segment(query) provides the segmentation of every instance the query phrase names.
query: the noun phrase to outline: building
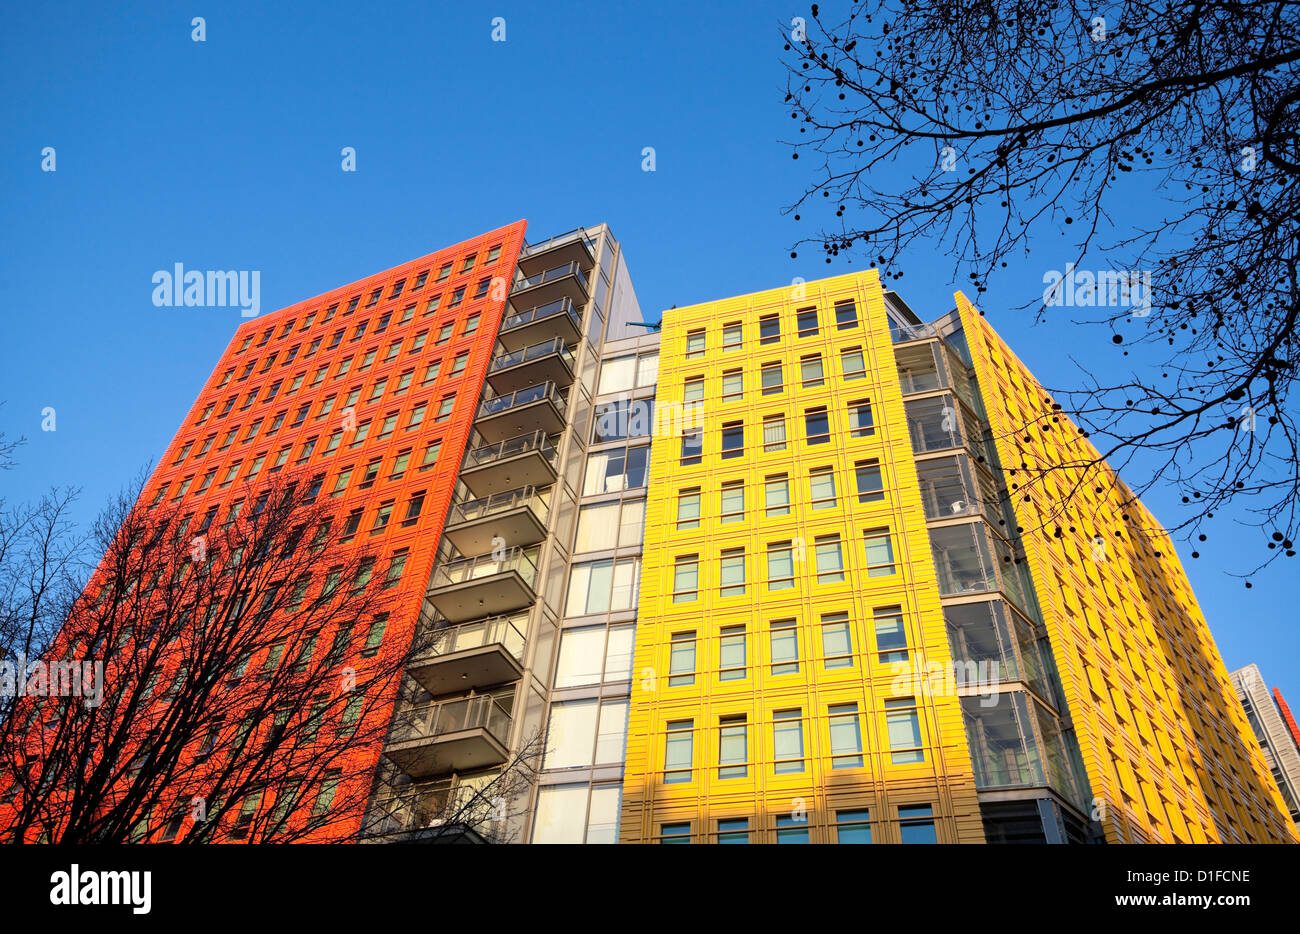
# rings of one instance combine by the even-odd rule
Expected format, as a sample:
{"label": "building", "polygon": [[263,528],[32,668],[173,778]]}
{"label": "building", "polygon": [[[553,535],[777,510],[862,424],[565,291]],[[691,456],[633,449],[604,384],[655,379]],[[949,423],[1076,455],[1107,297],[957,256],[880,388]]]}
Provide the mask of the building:
{"label": "building", "polygon": [[[343,781],[369,801],[339,832],[365,843],[455,839],[533,842],[1258,842],[1296,835],[1166,534],[1104,464],[1077,468],[1097,455],[963,295],[954,310],[927,324],[871,270],[666,311],[660,329],[645,326],[621,247],[605,224],[527,243],[522,220],[241,325],[145,489],[145,501],[181,504],[201,528],[232,512],[258,479],[293,473],[329,499],[346,529],[380,554],[397,603],[383,624],[332,638],[344,653],[409,653],[402,688],[367,715],[389,725],[382,747],[359,750]],[[521,758],[537,766],[498,811],[448,826],[446,815],[514,772]],[[1087,479],[1071,516],[1058,515],[1066,486]]]}
{"label": "building", "polygon": [[[1295,838],[1263,759],[1254,748],[1222,664],[1168,538],[962,294],[954,311],[927,325],[870,270],[668,311],[662,323],[658,407],[697,407],[698,421],[655,436],[652,451],[620,834],[622,842],[1254,842]],[[1084,498],[1062,513],[1066,485],[1084,481]]]}
{"label": "building", "polygon": [[1251,664],[1230,673],[1232,682],[1251,729],[1261,748],[1266,763],[1293,821],[1300,822],[1300,765],[1300,737],[1289,709],[1279,690],[1274,688],[1271,697],[1257,665]]}

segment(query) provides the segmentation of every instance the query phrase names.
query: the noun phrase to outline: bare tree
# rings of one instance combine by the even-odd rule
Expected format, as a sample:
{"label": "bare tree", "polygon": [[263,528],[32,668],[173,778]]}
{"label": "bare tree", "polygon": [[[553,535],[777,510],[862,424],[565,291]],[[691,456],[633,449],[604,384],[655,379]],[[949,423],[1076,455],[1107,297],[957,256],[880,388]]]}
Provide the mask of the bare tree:
{"label": "bare tree", "polygon": [[[1068,467],[1085,483],[1109,483],[1102,459],[1137,473],[1136,496],[1156,486],[1176,487],[1189,509],[1177,528],[1203,539],[1205,522],[1229,503],[1268,534],[1261,564],[1294,552],[1300,472],[1295,415],[1287,408],[1297,372],[1296,326],[1300,203],[1300,5],[1288,0],[1183,0],[1119,3],[1104,9],[1066,1],[938,0],[924,4],[886,0],[854,4],[847,13],[824,14],[817,4],[787,32],[788,102],[797,127],[793,156],[813,159],[813,180],[788,210],[797,220],[830,206],[835,217],[795,246],[815,244],[830,258],[850,250],[877,262],[888,280],[904,276],[903,261],[917,251],[954,256],[954,274],[979,294],[1010,259],[1052,254],[1030,302],[1040,316],[1064,302],[1061,280],[1094,261],[1108,276],[1082,275],[1072,304],[1093,310],[1081,322],[1099,325],[1120,357],[1118,378],[1095,375],[1103,367],[1085,359],[1077,385],[1052,389],[1102,455]],[[1153,192],[1164,200],[1164,215],[1131,217],[1126,202]],[[1052,468],[1027,464],[1028,482]],[[1046,402],[1043,423],[1060,403]],[[1055,246],[1065,239],[1067,266]]]}
{"label": "bare tree", "polygon": [[5,645],[9,672],[22,662],[0,723],[0,834],[12,842],[240,841],[348,840],[359,824],[408,647],[391,641],[361,648],[392,609],[385,575],[372,554],[341,541],[328,507],[316,501],[316,490],[287,483],[249,490],[246,509],[219,517],[213,512],[198,517],[124,494],[101,517],[89,544],[103,555],[84,593],[75,584],[76,546],[60,546],[65,500],[49,499],[0,537],[7,629],[19,634]]}

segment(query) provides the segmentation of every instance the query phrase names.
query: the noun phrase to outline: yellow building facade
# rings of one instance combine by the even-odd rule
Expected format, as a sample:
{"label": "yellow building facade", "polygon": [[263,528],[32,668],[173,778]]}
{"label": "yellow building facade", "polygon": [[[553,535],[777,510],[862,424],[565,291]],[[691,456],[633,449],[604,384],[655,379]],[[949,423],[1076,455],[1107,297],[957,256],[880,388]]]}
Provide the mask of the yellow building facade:
{"label": "yellow building facade", "polygon": [[[1149,540],[1143,553],[1092,562],[1091,524],[1058,539],[1031,518],[1057,490],[1019,492],[1023,455],[1011,424],[1046,407],[1041,389],[961,295],[958,310],[927,326],[871,270],[667,311],[662,328],[620,830],[621,843],[843,843],[1291,839],[1282,809],[1170,544]],[[1051,409],[1058,430],[1030,436],[1042,464],[1063,455],[1052,446],[1073,433]],[[1145,527],[1159,528],[1145,511],[1128,509]]]}

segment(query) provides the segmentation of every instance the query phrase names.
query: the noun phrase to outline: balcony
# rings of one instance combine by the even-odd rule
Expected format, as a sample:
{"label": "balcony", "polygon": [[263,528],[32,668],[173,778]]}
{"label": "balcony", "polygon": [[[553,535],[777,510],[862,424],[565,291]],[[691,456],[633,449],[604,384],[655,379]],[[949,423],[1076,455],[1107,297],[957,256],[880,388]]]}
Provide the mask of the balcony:
{"label": "balcony", "polygon": [[436,843],[482,843],[489,842],[475,829],[490,825],[491,800],[480,796],[476,800],[473,786],[446,779],[433,782],[409,785],[398,791],[391,791],[378,797],[363,826],[360,842],[381,843],[387,842]]}
{"label": "balcony", "polygon": [[549,382],[503,395],[484,399],[478,409],[475,428],[485,441],[492,443],[522,435],[541,431],[549,435],[559,433],[565,426],[566,393],[553,383]]}
{"label": "balcony", "polygon": [[585,270],[590,270],[594,264],[594,257],[591,240],[584,229],[578,228],[537,243],[526,245],[520,254],[518,265],[523,275],[530,275],[562,263],[576,263]]}
{"label": "balcony", "polygon": [[490,361],[486,381],[493,391],[499,394],[507,394],[545,382],[566,386],[572,384],[574,359],[573,348],[558,336],[516,350],[498,354]]}
{"label": "balcony", "polygon": [[588,298],[588,283],[586,275],[576,261],[550,267],[516,279],[510,292],[510,303],[515,308],[545,304],[562,299],[567,299],[579,306],[584,305]]}
{"label": "balcony", "polygon": [[451,623],[459,623],[486,616],[507,615],[530,606],[537,599],[533,588],[537,570],[538,547],[525,548],[514,547],[496,556],[490,554],[444,562],[435,567],[426,600]]}
{"label": "balcony", "polygon": [[384,753],[398,768],[414,778],[426,778],[453,771],[462,772],[486,767],[503,762],[508,756],[508,740],[511,721],[510,714],[490,695],[479,695],[450,701],[422,705],[397,712]]}
{"label": "balcony", "polygon": [[406,672],[431,694],[436,696],[458,691],[484,688],[518,679],[522,675],[528,612],[506,617],[493,617],[460,624],[451,624],[439,616],[421,627],[416,636],[411,660]]}
{"label": "balcony", "polygon": [[509,350],[515,350],[550,337],[558,337],[567,342],[573,342],[581,336],[581,316],[573,301],[568,298],[562,298],[546,303],[536,302],[530,305],[526,301],[519,311],[509,314],[504,318],[498,333],[498,341]]}
{"label": "balcony", "polygon": [[482,496],[503,489],[509,489],[519,485],[550,486],[557,477],[556,464],[558,453],[554,440],[544,430],[494,443],[478,445],[468,450],[462,468],[460,479],[475,496]]}
{"label": "balcony", "polygon": [[549,490],[539,491],[530,485],[517,489],[454,503],[450,511],[444,530],[444,537],[463,555],[480,555],[490,550],[498,537],[513,546],[523,546],[535,544],[543,540],[546,534],[546,521],[549,511]]}

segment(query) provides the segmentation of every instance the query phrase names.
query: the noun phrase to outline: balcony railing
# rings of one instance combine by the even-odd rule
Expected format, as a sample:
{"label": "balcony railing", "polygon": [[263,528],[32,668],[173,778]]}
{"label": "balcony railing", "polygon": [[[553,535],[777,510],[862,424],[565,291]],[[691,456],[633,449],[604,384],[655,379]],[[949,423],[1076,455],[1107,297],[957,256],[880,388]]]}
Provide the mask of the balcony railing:
{"label": "balcony railing", "polygon": [[430,582],[431,589],[453,585],[512,571],[516,572],[530,588],[533,584],[536,576],[536,547],[528,549],[517,547],[505,551],[498,559],[492,553],[475,557],[452,560],[440,564],[434,572]]}
{"label": "balcony railing", "polygon": [[522,662],[525,648],[525,637],[519,625],[527,627],[528,613],[521,613],[510,616],[498,616],[457,624],[451,624],[437,614],[417,631],[415,642],[415,650],[418,655],[444,656],[500,643],[517,661]]}
{"label": "balcony railing", "polygon": [[465,835],[466,829],[485,826],[490,819],[492,804],[490,798],[482,796],[476,799],[474,787],[467,783],[443,781],[422,785],[411,785],[399,792],[380,797],[367,818],[363,834],[370,837],[407,833],[420,833],[421,838],[435,837],[455,840]]}
{"label": "balcony railing", "polygon": [[518,278],[514,284],[513,291],[518,292],[572,275],[586,288],[587,279],[577,262],[569,262],[529,276]]}
{"label": "balcony railing", "polygon": [[475,446],[467,452],[463,470],[467,470],[535,451],[539,453],[548,463],[554,463],[558,453],[555,443],[547,433],[539,430],[529,435],[523,435],[493,444]]}
{"label": "balcony railing", "polygon": [[510,714],[490,695],[485,694],[449,701],[422,705],[399,712],[395,717],[390,742],[399,743],[417,739],[436,737],[472,729],[484,729],[503,745],[507,742],[511,720]]}
{"label": "balcony railing", "polygon": [[486,497],[468,500],[453,505],[446,524],[449,526],[460,523],[473,521],[527,505],[537,517],[540,522],[544,524],[549,510],[549,504],[543,493],[531,485],[512,490],[493,494]]}
{"label": "balcony railing", "polygon": [[504,332],[538,321],[554,316],[563,314],[568,316],[576,329],[581,330],[581,318],[579,313],[575,308],[571,299],[566,297],[542,305],[536,306],[520,312],[506,316],[503,321],[499,331]]}
{"label": "balcony railing", "polygon": [[506,411],[547,399],[553,402],[557,408],[563,409],[566,397],[556,384],[549,382],[519,390],[510,394],[484,399],[476,416],[481,418],[499,414]]}
{"label": "balcony railing", "polygon": [[533,244],[527,244],[521,252],[521,259],[541,253],[574,240],[582,240],[590,253],[592,241],[584,228],[577,228],[570,231],[556,235],[546,240]]}
{"label": "balcony railing", "polygon": [[512,352],[500,354],[490,361],[488,374],[547,356],[557,355],[572,366],[573,358],[573,350],[560,338],[556,337],[550,340],[540,342]]}

